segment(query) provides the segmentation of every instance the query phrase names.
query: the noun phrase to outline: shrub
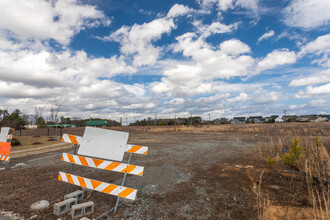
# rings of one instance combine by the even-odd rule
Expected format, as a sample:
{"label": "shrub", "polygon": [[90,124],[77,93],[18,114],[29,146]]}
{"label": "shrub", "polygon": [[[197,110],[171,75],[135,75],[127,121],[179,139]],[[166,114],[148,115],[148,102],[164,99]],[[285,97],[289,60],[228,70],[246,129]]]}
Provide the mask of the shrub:
{"label": "shrub", "polygon": [[21,143],[18,139],[14,138],[12,138],[11,143],[12,146],[20,145]]}
{"label": "shrub", "polygon": [[291,144],[288,151],[283,155],[282,159],[284,163],[292,167],[299,168],[299,161],[302,155],[302,148],[299,144],[299,139],[297,138],[295,138],[293,144]]}
{"label": "shrub", "polygon": [[270,156],[266,159],[267,164],[271,167],[272,167],[276,164],[276,160]]}

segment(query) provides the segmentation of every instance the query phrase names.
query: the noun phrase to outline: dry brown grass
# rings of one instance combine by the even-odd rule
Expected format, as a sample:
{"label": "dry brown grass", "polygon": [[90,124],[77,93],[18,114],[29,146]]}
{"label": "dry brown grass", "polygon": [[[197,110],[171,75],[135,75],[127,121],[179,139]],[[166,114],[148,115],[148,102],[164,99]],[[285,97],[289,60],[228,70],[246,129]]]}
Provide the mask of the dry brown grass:
{"label": "dry brown grass", "polygon": [[186,132],[190,133],[211,132],[226,132],[233,133],[237,132],[242,133],[263,134],[276,135],[286,135],[290,136],[305,135],[320,136],[329,135],[330,123],[294,123],[272,124],[246,124],[234,125],[230,124],[226,125],[217,125],[192,126],[187,127],[187,126],[163,126],[128,127],[116,127],[110,129],[123,130],[129,130],[133,131],[151,133],[174,132]]}
{"label": "dry brown grass", "polygon": [[[108,129],[131,132],[152,133],[177,132],[195,133],[210,132],[215,132],[244,133],[266,135],[276,136],[280,135],[293,136],[301,136],[299,135],[307,136],[320,136],[329,135],[330,126],[330,122],[324,122],[322,123],[292,123],[270,124],[246,124],[234,125],[230,124],[222,125],[215,125],[191,126],[139,126],[117,127],[105,127]],[[23,130],[22,133],[23,136],[32,136],[38,134],[41,136],[47,136],[49,129],[43,128],[36,130]],[[62,133],[68,133],[78,135],[82,135],[84,130],[84,126],[79,128],[64,128]],[[17,136],[19,135],[19,131],[15,131],[13,135]],[[51,136],[54,134],[54,130],[50,129]],[[58,129],[58,136],[60,133],[60,129]]]}
{"label": "dry brown grass", "polygon": [[[259,156],[263,161],[269,156],[272,156],[281,165],[277,167],[277,171],[284,168],[288,169],[281,160],[282,149],[291,145],[295,136],[298,137],[300,146],[302,146],[303,152],[299,161],[298,162],[298,170],[305,175],[305,182],[303,183],[306,187],[300,188],[307,190],[304,192],[309,202],[310,208],[306,207],[305,212],[313,219],[330,219],[330,188],[329,176],[330,156],[325,144],[323,143],[317,138],[312,135],[296,135],[292,136],[265,137],[262,141],[260,141],[257,148]],[[271,219],[268,213],[272,213],[271,208],[267,197],[263,196],[260,191],[257,194],[257,203],[259,219]],[[321,129],[320,133],[324,134],[323,139],[325,143],[329,143],[329,134],[322,130]],[[295,207],[287,208],[292,212],[297,208]],[[306,128],[302,128],[302,133],[306,133]],[[261,187],[260,183],[261,179],[260,178],[259,187]],[[314,134],[319,132],[314,131]],[[322,129],[326,128],[318,128]]]}
{"label": "dry brown grass", "polygon": [[309,144],[307,148],[305,163],[306,180],[310,202],[313,207],[314,213],[317,219],[330,219],[330,202],[329,171],[330,159],[329,154],[324,145],[316,138],[314,143]]}

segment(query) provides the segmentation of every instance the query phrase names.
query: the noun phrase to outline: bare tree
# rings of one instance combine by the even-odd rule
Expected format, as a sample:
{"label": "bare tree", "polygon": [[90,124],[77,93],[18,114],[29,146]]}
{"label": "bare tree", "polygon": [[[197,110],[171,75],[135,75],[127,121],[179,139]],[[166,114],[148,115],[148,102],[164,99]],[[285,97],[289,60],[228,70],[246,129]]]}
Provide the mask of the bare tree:
{"label": "bare tree", "polygon": [[35,124],[38,124],[36,125],[40,124],[40,120],[42,119],[43,111],[44,113],[45,106],[35,106],[35,114],[33,115],[34,117]]}
{"label": "bare tree", "polygon": [[55,103],[50,105],[50,121],[54,123],[56,123],[58,119],[58,114],[63,104],[61,104],[56,101]]}
{"label": "bare tree", "polygon": [[[50,105],[50,120],[55,124],[57,124],[58,118],[58,114],[63,104],[59,103],[56,101],[55,103]],[[57,127],[56,125],[55,132],[55,140],[57,137]]]}

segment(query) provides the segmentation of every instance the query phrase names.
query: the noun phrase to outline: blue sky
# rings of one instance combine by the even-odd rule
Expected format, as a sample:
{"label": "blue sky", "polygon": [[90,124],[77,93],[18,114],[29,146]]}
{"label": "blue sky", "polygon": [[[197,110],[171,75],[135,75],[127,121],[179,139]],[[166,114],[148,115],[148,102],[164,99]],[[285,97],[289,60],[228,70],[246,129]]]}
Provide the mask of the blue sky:
{"label": "blue sky", "polygon": [[35,107],[45,107],[44,117],[47,119],[49,106],[59,103],[63,104],[59,116],[98,117],[111,118],[117,120],[121,117],[136,118],[144,118],[156,114],[160,117],[188,117],[191,113],[207,118],[210,112],[212,118],[240,116],[282,114],[285,108],[289,114],[329,113],[330,89],[330,63],[329,59],[330,47],[330,2],[326,0],[265,1],[259,0],[200,0],[172,1],[130,0],[103,0],[91,1],[59,0],[55,1],[33,0],[29,1],[17,0],[10,1],[0,0],[0,107],[11,111],[17,108],[28,114],[33,114]]}

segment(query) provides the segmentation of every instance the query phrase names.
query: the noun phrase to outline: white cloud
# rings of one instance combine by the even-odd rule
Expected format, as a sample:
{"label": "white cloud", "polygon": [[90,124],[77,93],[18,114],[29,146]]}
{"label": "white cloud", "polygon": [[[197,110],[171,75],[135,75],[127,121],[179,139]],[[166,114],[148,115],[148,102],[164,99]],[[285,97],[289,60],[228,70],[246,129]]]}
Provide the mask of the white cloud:
{"label": "white cloud", "polygon": [[197,38],[195,41],[196,35],[192,33],[187,33],[177,38],[178,43],[173,46],[175,52],[182,52],[184,56],[193,58],[191,62],[176,64],[169,66],[164,69],[162,81],[151,85],[151,91],[155,93],[167,93],[180,96],[193,96],[197,94],[207,94],[211,93],[213,87],[210,81],[216,79],[227,79],[236,76],[244,76],[249,74],[254,64],[254,59],[250,56],[241,54],[251,51],[250,50],[249,46],[236,39],[223,42],[218,48],[212,48],[212,46],[206,43],[202,38]]}
{"label": "white cloud", "polygon": [[258,38],[257,43],[260,43],[262,40],[267,39],[275,35],[275,32],[272,30],[269,31],[265,33],[260,37]]}
{"label": "white cloud", "polygon": [[191,57],[192,60],[188,62],[173,63],[164,67],[163,77],[160,82],[151,83],[150,87],[152,92],[158,94],[164,93],[170,95],[182,97],[191,97],[200,94],[211,94],[215,87],[212,82],[212,80],[219,79],[228,79],[237,76],[245,76],[251,74],[255,61],[251,56],[243,54],[252,52],[251,51],[250,47],[237,39],[232,39],[223,42],[217,47],[213,47],[205,41],[203,34],[201,34],[198,38],[196,33],[185,33],[177,38],[177,43],[172,46],[174,52],[181,53],[186,57]]}
{"label": "white cloud", "polygon": [[220,11],[226,11],[230,9],[234,9],[235,7],[239,7],[245,9],[256,11],[257,11],[258,7],[258,4],[259,0],[201,0],[197,1],[203,6],[201,7],[212,7],[215,3]]}
{"label": "white cloud", "polygon": [[170,33],[172,29],[176,28],[172,18],[159,18],[147,23],[141,25],[135,24],[131,27],[124,26],[119,29],[108,37],[102,39],[110,41],[115,41],[121,44],[121,48],[120,49],[123,54],[129,55],[133,55],[134,59],[133,64],[136,66],[148,65],[152,65],[156,63],[160,52],[160,48],[152,46],[152,42],[160,39],[162,35],[166,33]]}
{"label": "white cloud", "polygon": [[328,70],[324,70],[312,75],[300,78],[301,79],[295,79],[290,82],[289,86],[304,86],[309,85],[320,84],[330,82],[330,69],[326,69]]}
{"label": "white cloud", "polygon": [[240,93],[240,95],[232,98],[227,99],[228,102],[246,102],[244,101],[248,100],[248,96],[247,93]]}
{"label": "white cloud", "polygon": [[329,24],[330,18],[330,1],[326,0],[292,0],[288,7],[284,9],[284,22],[288,25],[294,27],[304,28],[309,29],[314,29]]}
{"label": "white cloud", "polygon": [[310,86],[306,87],[305,91],[301,90],[297,93],[295,97],[298,98],[304,98],[313,96],[324,95],[330,95],[330,83],[324,85],[316,87]]}
{"label": "white cloud", "polygon": [[330,34],[326,34],[328,35],[319,36],[315,41],[313,41],[302,47],[301,52],[301,53],[305,54],[306,53],[314,53],[318,55],[322,54],[323,53],[330,53]]}
{"label": "white cloud", "polygon": [[191,9],[187,6],[180,4],[174,4],[171,8],[167,14],[168,19],[169,18],[172,18],[185,15],[190,13],[194,11],[195,10]]}
{"label": "white cloud", "polygon": [[316,63],[321,66],[326,67],[330,67],[330,62],[329,58],[330,50],[330,33],[326,35],[320,36],[315,40],[309,43],[302,47],[300,52],[299,55],[302,56],[309,54],[313,57],[319,57],[313,60],[312,59],[312,64]]}
{"label": "white cloud", "polygon": [[245,53],[249,53],[251,52],[251,48],[246,44],[240,41],[241,40],[234,39],[230,39],[232,40],[225,41],[220,44],[220,50],[229,55],[237,55]]}
{"label": "white cloud", "polygon": [[292,64],[296,62],[297,58],[297,57],[296,53],[287,49],[282,49],[280,50],[275,50],[268,54],[267,55],[265,58],[258,62],[256,71],[259,72],[261,72],[265,70],[274,68],[278,66],[288,64]]}
{"label": "white cloud", "polygon": [[253,99],[253,102],[257,104],[261,104],[274,103],[278,101],[281,93],[273,91],[269,91],[265,90],[267,91],[259,91],[255,96]]}
{"label": "white cloud", "polygon": [[133,67],[127,66],[121,57],[101,58],[89,58],[84,51],[79,51],[74,53],[66,52],[58,53],[43,51],[37,53],[27,50],[18,52],[16,51],[10,52],[8,51],[4,52],[0,51],[0,80],[5,80],[11,82],[22,82],[26,84],[37,86],[56,87],[61,86],[71,86],[79,80],[82,83],[89,83],[90,80],[96,77],[111,77],[118,74],[125,73],[132,73],[136,71]]}
{"label": "white cloud", "polygon": [[81,30],[87,27],[94,27],[100,24],[109,25],[110,21],[104,14],[93,6],[87,5],[80,5],[74,0],[61,0],[55,1],[33,0],[26,1],[22,0],[14,0],[8,1],[2,0],[0,3],[0,8],[2,8],[0,15],[0,32],[9,31],[10,37],[20,40],[28,39],[37,40],[46,40],[53,39],[61,44],[65,45],[69,44],[73,36]]}
{"label": "white cloud", "polygon": [[200,22],[202,21],[195,21],[193,24],[197,29],[200,34],[201,39],[202,38],[206,38],[215,34],[220,34],[233,32],[233,31],[237,30],[238,24],[239,24],[238,22],[228,25],[218,22],[214,22],[209,25],[205,25]]}
{"label": "white cloud", "polygon": [[289,108],[291,110],[302,109],[306,108],[307,104],[297,105],[296,105],[292,104],[294,105],[289,105],[288,109]]}
{"label": "white cloud", "polygon": [[315,99],[311,100],[309,104],[314,107],[316,107],[323,106],[328,107],[329,103],[329,100],[323,99]]}

